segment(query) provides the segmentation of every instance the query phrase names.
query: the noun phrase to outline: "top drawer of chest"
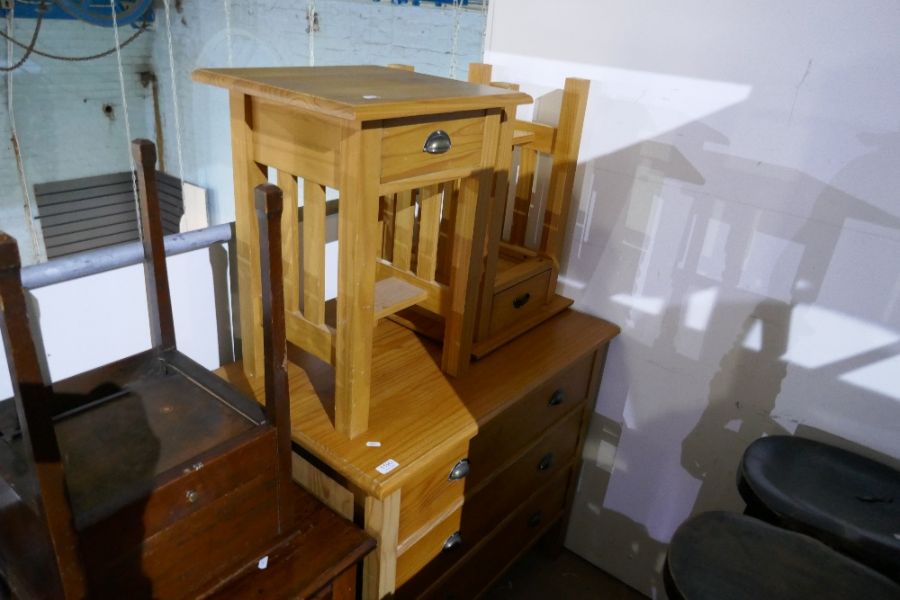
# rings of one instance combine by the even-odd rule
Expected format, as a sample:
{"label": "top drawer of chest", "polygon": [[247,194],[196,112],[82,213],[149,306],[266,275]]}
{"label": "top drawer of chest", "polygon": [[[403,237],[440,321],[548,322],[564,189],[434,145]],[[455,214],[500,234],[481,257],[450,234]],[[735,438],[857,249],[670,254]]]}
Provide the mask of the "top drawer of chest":
{"label": "top drawer of chest", "polygon": [[471,467],[466,489],[473,489],[548,428],[576,408],[582,406],[587,394],[594,362],[595,353],[590,353],[554,376],[482,426],[478,434],[472,441],[469,455]]}

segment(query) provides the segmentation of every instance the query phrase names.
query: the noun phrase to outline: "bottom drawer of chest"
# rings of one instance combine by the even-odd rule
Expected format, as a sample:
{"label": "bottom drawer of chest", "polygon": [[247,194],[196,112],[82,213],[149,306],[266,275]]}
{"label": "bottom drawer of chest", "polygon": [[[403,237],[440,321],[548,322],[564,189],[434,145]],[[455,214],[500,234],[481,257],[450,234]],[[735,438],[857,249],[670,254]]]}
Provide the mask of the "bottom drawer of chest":
{"label": "bottom drawer of chest", "polygon": [[[508,566],[540,537],[564,512],[569,469],[559,474],[540,492],[527,500],[507,519],[500,523],[490,536],[473,545],[463,542],[457,547],[437,554],[435,558],[398,590],[397,598],[416,598],[420,597],[463,600],[473,598],[500,575]],[[465,505],[462,514],[463,527],[465,527]]]}

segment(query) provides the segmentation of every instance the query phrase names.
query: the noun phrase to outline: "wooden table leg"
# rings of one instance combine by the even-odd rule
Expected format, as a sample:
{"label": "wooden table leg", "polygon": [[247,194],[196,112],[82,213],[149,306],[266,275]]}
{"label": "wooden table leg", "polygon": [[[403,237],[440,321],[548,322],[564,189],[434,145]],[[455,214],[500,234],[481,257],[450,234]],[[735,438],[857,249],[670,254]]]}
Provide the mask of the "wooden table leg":
{"label": "wooden table leg", "polygon": [[338,215],[338,236],[339,250],[336,336],[335,391],[335,425],[337,431],[352,438],[367,430],[371,384],[371,365],[374,319],[375,260],[378,240],[379,176],[378,170],[381,148],[380,130],[376,127],[364,129],[351,123],[344,131],[341,147],[341,171],[339,177],[341,205]]}
{"label": "wooden table leg", "polygon": [[231,92],[230,101],[234,180],[236,245],[239,295],[240,329],[243,366],[248,378],[252,379],[263,374],[264,366],[264,357],[262,337],[262,319],[259,240],[254,207],[254,190],[256,186],[267,182],[267,169],[253,160],[252,149],[252,134],[250,116],[250,98],[238,92]]}

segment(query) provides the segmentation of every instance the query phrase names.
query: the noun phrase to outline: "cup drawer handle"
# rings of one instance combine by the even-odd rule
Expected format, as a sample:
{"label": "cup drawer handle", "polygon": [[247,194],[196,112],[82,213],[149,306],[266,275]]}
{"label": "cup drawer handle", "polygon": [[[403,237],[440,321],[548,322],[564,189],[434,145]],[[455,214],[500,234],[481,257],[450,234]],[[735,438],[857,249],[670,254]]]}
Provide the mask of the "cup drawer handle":
{"label": "cup drawer handle", "polygon": [[531,515],[530,516],[527,523],[530,528],[534,528],[539,526],[543,520],[543,516],[542,511],[539,510]]}
{"label": "cup drawer handle", "polygon": [[536,470],[541,471],[545,471],[549,469],[553,466],[554,460],[554,454],[551,452],[544,455],[541,459]]}
{"label": "cup drawer handle", "polygon": [[470,462],[466,457],[457,462],[450,472],[448,479],[451,480],[459,480],[465,478],[469,474],[470,468]]}
{"label": "cup drawer handle", "polygon": [[515,298],[512,303],[514,308],[517,309],[521,308],[527,304],[530,301],[531,297],[530,293],[527,292]]}
{"label": "cup drawer handle", "polygon": [[442,550],[445,551],[450,551],[462,544],[463,540],[460,532],[456,531],[448,537],[446,541],[444,542]]}
{"label": "cup drawer handle", "polygon": [[553,392],[548,402],[548,406],[556,406],[562,404],[565,400],[565,391],[561,389],[558,389]]}
{"label": "cup drawer handle", "polygon": [[442,130],[437,130],[430,133],[424,144],[423,149],[424,152],[432,154],[442,154],[448,152],[451,148],[451,139],[448,133]]}

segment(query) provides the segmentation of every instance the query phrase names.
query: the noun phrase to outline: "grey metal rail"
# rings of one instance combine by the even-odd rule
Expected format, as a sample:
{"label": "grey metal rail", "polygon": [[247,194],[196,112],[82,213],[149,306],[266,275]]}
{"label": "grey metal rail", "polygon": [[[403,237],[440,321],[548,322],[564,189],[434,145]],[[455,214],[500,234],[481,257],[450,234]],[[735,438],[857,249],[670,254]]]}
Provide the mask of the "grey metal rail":
{"label": "grey metal rail", "polygon": [[[82,252],[50,260],[44,263],[29,266],[22,268],[22,284],[27,289],[35,289],[140,263],[144,260],[141,241],[136,241]],[[188,232],[169,235],[164,238],[166,256],[172,256],[209,246],[215,243],[231,241],[233,234],[233,223],[226,223]]]}

